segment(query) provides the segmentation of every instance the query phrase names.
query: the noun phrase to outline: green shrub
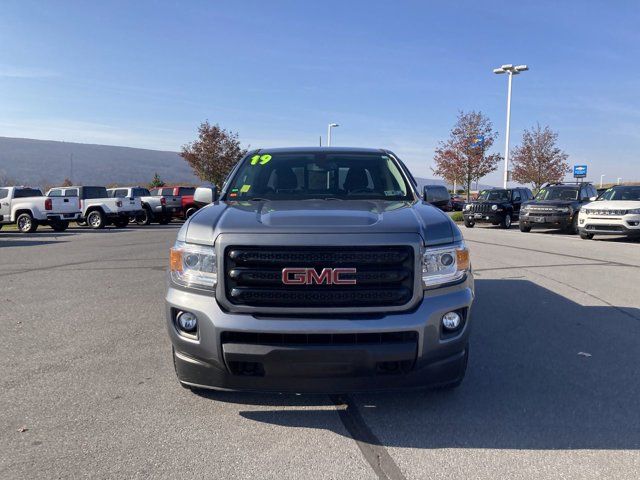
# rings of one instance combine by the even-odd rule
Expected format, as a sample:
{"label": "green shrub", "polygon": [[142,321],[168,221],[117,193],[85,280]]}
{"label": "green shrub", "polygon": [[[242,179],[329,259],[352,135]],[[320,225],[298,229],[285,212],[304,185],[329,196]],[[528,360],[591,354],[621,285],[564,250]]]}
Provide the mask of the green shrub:
{"label": "green shrub", "polygon": [[451,214],[451,217],[454,222],[462,222],[464,221],[463,214],[461,211],[456,211]]}

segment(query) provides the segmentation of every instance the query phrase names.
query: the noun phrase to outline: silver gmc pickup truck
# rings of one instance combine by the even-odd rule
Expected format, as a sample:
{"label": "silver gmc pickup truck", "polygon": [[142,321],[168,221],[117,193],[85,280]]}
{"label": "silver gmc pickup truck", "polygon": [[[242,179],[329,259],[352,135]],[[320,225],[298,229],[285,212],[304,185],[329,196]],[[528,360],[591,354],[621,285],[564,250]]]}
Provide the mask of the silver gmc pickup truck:
{"label": "silver gmc pickup truck", "polygon": [[405,165],[389,150],[324,147],[253,150],[236,165],[219,193],[214,189],[197,188],[194,200],[208,204],[185,222],[170,253],[169,285],[166,297],[166,317],[176,373],[183,387],[262,391],[333,393],[419,387],[453,388],[460,384],[465,374],[469,352],[469,336],[474,286],[469,254],[459,229],[445,213],[427,203]]}

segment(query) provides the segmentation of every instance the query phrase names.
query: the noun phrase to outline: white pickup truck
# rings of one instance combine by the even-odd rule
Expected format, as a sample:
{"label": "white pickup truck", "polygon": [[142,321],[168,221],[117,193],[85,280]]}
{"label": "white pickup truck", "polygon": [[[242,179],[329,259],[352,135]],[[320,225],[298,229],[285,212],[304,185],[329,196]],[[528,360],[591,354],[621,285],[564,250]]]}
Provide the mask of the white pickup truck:
{"label": "white pickup truck", "polygon": [[141,203],[139,198],[110,198],[105,187],[97,186],[71,186],[69,187],[57,187],[50,190],[47,194],[50,198],[61,197],[75,197],[81,208],[81,215],[77,222],[81,225],[87,224],[94,229],[101,229],[112,223],[115,227],[122,228],[127,226],[131,217],[136,217],[142,213]]}
{"label": "white pickup truck", "polygon": [[76,220],[80,215],[80,208],[77,200],[65,198],[48,198],[43,196],[42,192],[38,189],[21,186],[0,188],[0,226],[7,224],[17,224],[18,230],[23,233],[30,233],[35,232],[40,224],[48,225],[56,231],[64,231],[68,226],[70,220]]}
{"label": "white pickup truck", "polygon": [[142,213],[135,218],[136,222],[140,225],[148,225],[153,222],[157,222],[162,225],[168,224],[173,216],[179,213],[180,209],[180,199],[171,197],[152,195],[146,187],[120,187],[107,189],[109,196],[115,198],[139,198],[142,206]]}

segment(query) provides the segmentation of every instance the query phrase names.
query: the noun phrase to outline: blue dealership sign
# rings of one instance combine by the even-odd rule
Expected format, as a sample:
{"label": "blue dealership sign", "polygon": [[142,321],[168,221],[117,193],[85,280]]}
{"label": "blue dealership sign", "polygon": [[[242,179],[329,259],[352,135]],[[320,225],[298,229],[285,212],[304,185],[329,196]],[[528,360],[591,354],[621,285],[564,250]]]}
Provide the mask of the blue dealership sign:
{"label": "blue dealership sign", "polygon": [[585,178],[587,175],[587,165],[574,165],[573,171],[574,177],[575,178]]}
{"label": "blue dealership sign", "polygon": [[484,145],[484,136],[482,135],[478,135],[476,136],[475,136],[473,141],[472,144],[473,147],[483,147]]}

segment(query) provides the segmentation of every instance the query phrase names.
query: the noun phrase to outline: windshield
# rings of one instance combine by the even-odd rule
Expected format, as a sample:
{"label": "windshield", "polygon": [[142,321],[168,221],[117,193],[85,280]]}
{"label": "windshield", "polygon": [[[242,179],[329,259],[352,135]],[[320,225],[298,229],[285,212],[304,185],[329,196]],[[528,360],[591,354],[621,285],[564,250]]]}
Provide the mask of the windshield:
{"label": "windshield", "polygon": [[640,201],[640,186],[620,186],[618,187],[614,187],[607,190],[598,198],[599,201],[603,200],[612,201]]}
{"label": "windshield", "polygon": [[534,199],[539,200],[578,200],[578,192],[579,192],[577,188],[553,187],[548,187],[540,190]]}
{"label": "windshield", "polygon": [[413,200],[411,192],[397,164],[390,156],[380,153],[337,153],[325,154],[321,152],[303,153],[276,153],[270,154],[262,152],[245,160],[227,186],[226,200],[243,200],[262,199],[271,200],[312,199],[370,199],[393,200]]}
{"label": "windshield", "polygon": [[500,202],[509,201],[510,197],[510,190],[504,190],[497,189],[493,190],[485,190],[481,191],[478,197],[478,200]]}

